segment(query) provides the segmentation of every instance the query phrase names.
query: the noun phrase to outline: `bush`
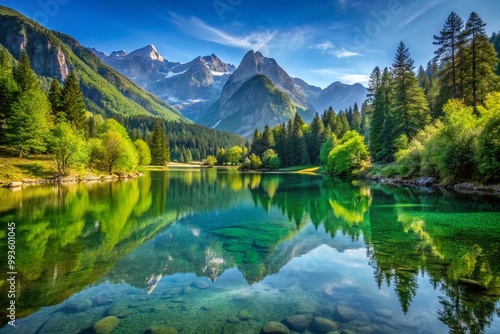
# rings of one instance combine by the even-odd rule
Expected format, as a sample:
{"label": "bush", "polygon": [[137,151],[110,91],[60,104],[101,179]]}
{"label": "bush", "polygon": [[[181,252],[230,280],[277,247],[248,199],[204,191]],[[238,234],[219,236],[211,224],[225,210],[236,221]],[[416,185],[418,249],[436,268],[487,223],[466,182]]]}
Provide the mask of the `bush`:
{"label": "bush", "polygon": [[217,162],[217,160],[215,156],[211,155],[208,155],[206,159],[206,163],[209,168],[213,168],[214,166]]}
{"label": "bush", "polygon": [[141,139],[138,139],[134,141],[134,145],[137,151],[139,159],[139,162],[138,162],[140,166],[149,166],[152,160],[151,153],[149,146],[145,141]]}
{"label": "bush", "polygon": [[280,160],[278,155],[273,149],[269,149],[264,152],[262,156],[262,160],[263,166],[267,168],[274,169],[278,168],[280,164]]}
{"label": "bush", "polygon": [[259,157],[252,153],[249,157],[249,165],[250,169],[259,169],[262,165],[261,159]]}
{"label": "bush", "polygon": [[489,120],[480,134],[477,141],[476,159],[481,180],[488,183],[500,182],[500,114],[489,119]]}
{"label": "bush", "polygon": [[326,165],[328,161],[328,156],[331,151],[335,146],[337,142],[337,138],[335,134],[333,134],[329,137],[328,137],[321,147],[320,152],[320,161],[322,165]]}
{"label": "bush", "polygon": [[369,155],[368,150],[364,142],[364,137],[354,130],[352,130],[347,132],[335,147],[329,152],[326,168],[326,172],[337,174],[349,174],[369,162]]}

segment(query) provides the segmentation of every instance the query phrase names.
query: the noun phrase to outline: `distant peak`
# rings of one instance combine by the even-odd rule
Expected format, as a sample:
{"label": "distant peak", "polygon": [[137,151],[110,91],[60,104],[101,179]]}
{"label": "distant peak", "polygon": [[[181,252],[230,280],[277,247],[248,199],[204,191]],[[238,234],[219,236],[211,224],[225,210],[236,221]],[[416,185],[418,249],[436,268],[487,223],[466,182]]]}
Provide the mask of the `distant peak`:
{"label": "distant peak", "polygon": [[164,60],[164,59],[153,44],[149,44],[144,47],[134,51],[130,54],[138,55],[149,58],[153,60],[165,61]]}
{"label": "distant peak", "polygon": [[110,55],[109,57],[122,57],[127,55],[127,52],[124,50],[121,50],[117,51],[113,51]]}

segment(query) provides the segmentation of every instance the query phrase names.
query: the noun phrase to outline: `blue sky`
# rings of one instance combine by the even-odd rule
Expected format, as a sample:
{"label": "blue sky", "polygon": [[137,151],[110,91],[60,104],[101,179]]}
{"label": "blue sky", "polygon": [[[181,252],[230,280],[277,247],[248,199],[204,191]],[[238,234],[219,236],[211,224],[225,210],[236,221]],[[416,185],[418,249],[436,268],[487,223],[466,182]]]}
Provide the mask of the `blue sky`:
{"label": "blue sky", "polygon": [[129,52],[149,44],[154,44],[163,56],[170,61],[188,62],[197,56],[214,53],[224,61],[238,65],[246,52],[251,49],[260,50],[265,56],[272,57],[291,75],[323,88],[335,81],[350,83],[359,82],[366,84],[367,77],[375,66],[390,66],[398,44],[401,40],[408,46],[417,66],[424,65],[432,58],[435,48],[432,43],[434,34],[438,34],[450,12],[455,10],[465,22],[472,11],[476,11],[486,24],[487,34],[500,31],[500,0],[334,0],[330,1],[308,0],[198,0],[144,0],[140,1],[120,0],[97,1],[93,0],[2,0],[2,5],[11,7],[53,29],[72,35],[85,46],[94,47],[107,53],[123,49]]}

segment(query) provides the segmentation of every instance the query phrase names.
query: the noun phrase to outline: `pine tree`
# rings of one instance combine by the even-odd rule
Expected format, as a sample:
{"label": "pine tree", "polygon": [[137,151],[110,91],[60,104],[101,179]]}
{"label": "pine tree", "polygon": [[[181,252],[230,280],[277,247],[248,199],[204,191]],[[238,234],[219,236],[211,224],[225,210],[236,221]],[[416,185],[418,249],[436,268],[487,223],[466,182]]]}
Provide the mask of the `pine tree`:
{"label": "pine tree", "polygon": [[357,103],[355,102],[354,106],[353,111],[352,119],[351,128],[359,133],[361,132],[361,130],[362,116]]}
{"label": "pine tree", "polygon": [[78,131],[82,131],[85,136],[88,136],[88,125],[87,121],[85,108],[83,95],[79,85],[79,82],[75,72],[71,71],[64,83],[64,87],[62,91],[62,108],[66,116],[67,121]]}
{"label": "pine tree", "polygon": [[170,160],[170,153],[167,140],[164,129],[160,121],[158,120],[155,126],[152,137],[151,150],[152,164],[162,166],[166,165]]}
{"label": "pine tree", "polygon": [[20,91],[24,93],[34,91],[39,89],[39,83],[35,73],[32,69],[30,64],[30,60],[26,52],[24,51],[21,56],[17,66],[14,67],[13,72],[14,78],[17,83],[19,87]]}
{"label": "pine tree", "polygon": [[318,164],[319,162],[319,156],[320,150],[324,140],[324,133],[325,131],[323,123],[320,118],[318,113],[316,113],[311,123],[310,128],[311,129],[308,142],[308,146],[307,150],[309,154],[309,159],[311,163]]}
{"label": "pine tree", "polygon": [[57,123],[66,121],[66,115],[63,109],[62,93],[62,89],[57,77],[54,77],[51,83],[48,96],[51,105],[51,109],[52,113],[54,119]]}
{"label": "pine tree", "polygon": [[302,129],[303,121],[298,113],[296,113],[292,124],[292,128],[290,136],[291,151],[290,154],[290,165],[294,166],[299,165],[308,164],[308,157],[306,144],[305,139],[303,135]]}
{"label": "pine tree", "polygon": [[251,152],[252,153],[258,156],[259,156],[264,152],[262,142],[262,136],[258,129],[255,129],[252,139],[251,144],[250,150]]}
{"label": "pine tree", "polygon": [[410,141],[422,127],[429,123],[429,107],[423,89],[418,86],[418,81],[414,73],[414,62],[410,55],[409,51],[406,47],[403,42],[400,42],[392,66],[393,88],[393,96],[390,113],[390,117],[394,117],[395,133],[395,139],[404,133]]}
{"label": "pine tree", "polygon": [[275,141],[273,133],[271,129],[267,124],[264,128],[261,139],[262,149],[263,149],[262,153],[257,156],[261,156],[266,150],[274,148],[275,144]]}
{"label": "pine tree", "polygon": [[354,108],[350,107],[345,111],[346,116],[349,126],[350,129],[354,128],[353,127],[353,109]]}
{"label": "pine tree", "polygon": [[362,105],[361,108],[361,119],[360,130],[360,134],[364,136],[365,140],[365,141],[368,145],[369,139],[369,114],[371,107],[368,103],[368,100],[365,100]]}
{"label": "pine tree", "polygon": [[461,33],[463,28],[463,21],[456,13],[451,12],[446,21],[444,27],[439,36],[434,36],[434,40],[433,44],[438,46],[438,48],[435,52],[435,59],[439,61],[442,68],[440,75],[443,83],[442,88],[446,91],[442,93],[449,98],[455,98],[459,97],[458,80],[457,56],[460,46]]}
{"label": "pine tree", "polygon": [[[500,59],[500,33],[493,32],[492,37],[491,35],[490,42],[492,43],[497,54],[497,58],[499,58]],[[496,74],[500,76],[500,61],[499,62],[496,70]]]}
{"label": "pine tree", "polygon": [[392,142],[392,137],[391,132],[387,132],[387,130],[393,131],[391,129],[385,128],[384,125],[389,115],[390,102],[392,98],[391,85],[392,79],[388,68],[385,68],[382,73],[376,68],[372,73],[369,88],[373,95],[373,100],[371,108],[369,146],[372,157],[375,161],[381,161],[386,159],[384,142],[387,137]]}
{"label": "pine tree", "polygon": [[472,106],[477,115],[478,106],[483,104],[489,92],[497,90],[499,86],[498,82],[498,78],[495,73],[498,65],[498,59],[493,46],[488,39],[484,28],[486,25],[476,13],[472,11],[466,24],[464,35],[465,50],[464,51],[464,99],[467,104]]}
{"label": "pine tree", "polygon": [[18,86],[13,77],[12,60],[7,50],[0,46],[0,144],[5,143],[5,137],[7,129],[7,121],[13,111],[11,110],[13,103],[18,99],[19,92]]}
{"label": "pine tree", "polygon": [[338,127],[338,131],[339,132],[335,133],[339,139],[343,137],[345,133],[346,133],[350,130],[350,126],[349,124],[345,113],[341,111],[337,116]]}

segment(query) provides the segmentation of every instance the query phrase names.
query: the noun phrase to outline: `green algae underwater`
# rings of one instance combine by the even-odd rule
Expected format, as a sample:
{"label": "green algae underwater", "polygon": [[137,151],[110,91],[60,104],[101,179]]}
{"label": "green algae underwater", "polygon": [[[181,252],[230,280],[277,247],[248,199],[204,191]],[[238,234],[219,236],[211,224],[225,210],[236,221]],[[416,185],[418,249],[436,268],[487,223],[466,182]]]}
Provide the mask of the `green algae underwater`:
{"label": "green algae underwater", "polygon": [[[322,176],[285,174],[249,174],[211,169],[151,171],[138,179],[117,182],[29,187],[16,192],[0,189],[0,223],[5,227],[8,222],[16,222],[16,328],[7,324],[7,299],[2,297],[2,333],[294,333],[500,333],[500,201],[494,197],[461,195],[442,190],[384,186]],[[0,233],[1,254],[7,254],[7,231],[4,227]],[[0,286],[2,296],[7,296],[8,285],[4,279]],[[1,266],[3,273],[8,271],[4,260]]]}

